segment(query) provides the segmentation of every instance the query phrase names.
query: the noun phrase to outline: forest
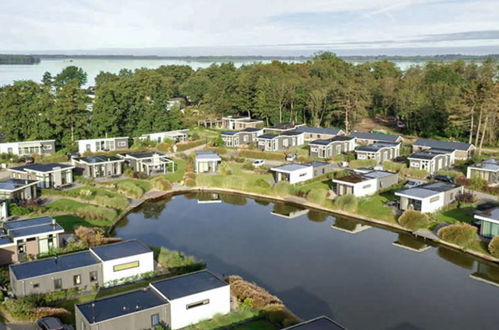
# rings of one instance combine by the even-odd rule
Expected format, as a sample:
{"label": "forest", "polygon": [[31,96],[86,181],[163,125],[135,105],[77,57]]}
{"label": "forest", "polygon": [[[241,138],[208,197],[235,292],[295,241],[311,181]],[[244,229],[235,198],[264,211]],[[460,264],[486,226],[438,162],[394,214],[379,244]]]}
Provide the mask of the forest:
{"label": "forest", "polygon": [[40,62],[40,58],[35,56],[27,55],[10,55],[0,54],[0,65],[5,64],[35,64]]}
{"label": "forest", "polygon": [[[498,64],[493,58],[477,63],[459,60],[448,62],[431,62],[402,71],[392,62],[383,60],[354,65],[328,52],[320,53],[304,63],[287,63],[276,61],[266,64],[258,63],[236,67],[232,64],[215,64],[203,69],[193,70],[190,66],[168,65],[154,69],[122,70],[118,73],[101,72],[95,79],[95,87],[91,92],[83,87],[87,81],[87,75],[82,69],[72,66],[55,75],[45,73],[40,82],[20,81],[0,88],[0,131],[10,141],[55,138],[64,147],[70,149],[76,139],[103,136],[136,136],[145,133],[195,126],[198,119],[218,118],[224,115],[248,114],[271,125],[279,122],[292,121],[318,127],[340,127],[348,131],[354,130],[361,119],[392,115],[406,125],[401,133],[414,136],[458,140],[485,146],[498,146],[499,103]],[[179,97],[182,101],[182,112],[179,107],[167,111],[168,101]]]}

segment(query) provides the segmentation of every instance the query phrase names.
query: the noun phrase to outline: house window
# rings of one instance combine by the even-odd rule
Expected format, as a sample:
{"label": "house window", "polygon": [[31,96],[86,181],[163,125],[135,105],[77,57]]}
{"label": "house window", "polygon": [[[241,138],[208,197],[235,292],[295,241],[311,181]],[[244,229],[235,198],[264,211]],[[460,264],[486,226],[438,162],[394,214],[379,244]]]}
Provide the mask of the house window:
{"label": "house window", "polygon": [[34,289],[39,288],[39,283],[34,283],[33,286],[33,288],[36,288]]}
{"label": "house window", "polygon": [[97,281],[97,271],[93,271],[89,273],[89,276],[90,282],[94,282]]}
{"label": "house window", "polygon": [[430,200],[430,204],[431,203],[435,202],[439,200],[440,196],[434,196],[436,197],[432,197]]}
{"label": "house window", "polygon": [[86,147],[85,148],[87,152],[90,152],[91,150],[91,144],[86,144]]}
{"label": "house window", "polygon": [[302,173],[298,176],[301,177],[303,177],[307,175],[307,173]]}
{"label": "house window", "polygon": [[209,299],[207,299],[197,302],[186,305],[186,309],[188,310],[193,308],[198,307],[209,304]]}
{"label": "house window", "polygon": [[56,278],[58,279],[54,279],[54,290],[58,290],[62,289],[62,279],[60,278]]}
{"label": "house window", "polygon": [[113,271],[116,272],[125,270],[139,267],[140,266],[140,262],[138,261],[133,261],[135,262],[131,262],[123,264],[113,266]]}
{"label": "house window", "polygon": [[74,285],[80,285],[81,283],[81,275],[74,275],[73,277],[73,281]]}
{"label": "house window", "polygon": [[160,325],[160,321],[159,314],[153,314],[151,317],[151,323],[152,327],[154,327]]}
{"label": "house window", "polygon": [[52,150],[52,145],[50,144],[46,144],[48,145],[43,145],[43,150]]}

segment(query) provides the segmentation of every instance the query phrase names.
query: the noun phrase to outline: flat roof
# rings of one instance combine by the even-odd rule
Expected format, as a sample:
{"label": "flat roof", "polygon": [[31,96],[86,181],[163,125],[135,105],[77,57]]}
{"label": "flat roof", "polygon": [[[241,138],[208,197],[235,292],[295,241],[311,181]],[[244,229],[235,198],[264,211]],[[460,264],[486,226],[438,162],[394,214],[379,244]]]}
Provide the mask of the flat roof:
{"label": "flat roof", "polygon": [[418,139],[414,144],[414,145],[419,146],[424,146],[433,148],[444,149],[458,150],[465,151],[470,150],[468,149],[474,145],[462,142],[446,141],[441,141],[430,139]]}
{"label": "flat roof", "polygon": [[39,182],[35,180],[31,180],[19,179],[18,179],[11,178],[0,181],[0,190],[10,191],[14,191],[22,188],[28,186],[38,183]]}
{"label": "flat roof", "polygon": [[4,223],[3,226],[4,229],[11,238],[30,236],[39,235],[47,233],[56,232],[64,232],[64,229],[60,225],[56,223],[54,219],[50,217],[39,217],[30,219],[10,221]]}
{"label": "flat roof", "polygon": [[77,142],[92,141],[101,141],[108,140],[123,139],[127,139],[130,137],[106,137],[102,138],[98,138],[88,139],[83,139],[77,140]]}
{"label": "flat roof", "polygon": [[341,129],[333,128],[309,127],[311,126],[301,126],[296,128],[297,131],[305,132],[306,133],[310,133],[323,134],[336,135],[343,131]]}
{"label": "flat roof", "polygon": [[226,135],[231,136],[236,135],[241,132],[239,131],[224,131],[220,134],[222,135]]}
{"label": "flat roof", "polygon": [[9,168],[9,170],[16,171],[20,171],[25,172],[29,171],[44,172],[51,172],[56,170],[61,169],[73,168],[74,166],[66,164],[54,163],[41,164],[39,163],[35,163],[33,164],[28,164],[20,166]]}
{"label": "flat roof", "polygon": [[109,162],[118,161],[124,161],[124,160],[116,156],[112,155],[99,155],[97,156],[90,156],[78,158],[78,160],[82,161],[86,163],[93,164]]}
{"label": "flat roof", "polygon": [[129,240],[126,241],[93,247],[90,250],[102,260],[105,261],[127,257],[147,253],[152,251],[149,248],[139,241],[137,240]]}
{"label": "flat roof", "polygon": [[308,165],[314,167],[320,167],[329,165],[330,163],[323,161],[312,161],[310,162],[305,163],[302,165]]}
{"label": "flat roof", "polygon": [[445,192],[459,187],[458,185],[442,182],[435,182],[426,184],[416,187],[400,191],[395,193],[397,195],[406,195],[411,197],[420,198],[425,198],[436,195],[441,192]]}
{"label": "flat roof", "polygon": [[485,210],[482,214],[478,214],[474,216],[477,218],[484,219],[489,219],[495,222],[499,222],[499,207],[496,207],[490,210],[486,211]]}
{"label": "flat roof", "polygon": [[0,246],[10,245],[14,243],[13,242],[12,239],[8,236],[7,235],[3,235],[1,236],[0,237]]}
{"label": "flat roof", "polygon": [[310,167],[311,167],[311,165],[299,164],[294,163],[292,164],[287,164],[272,168],[271,170],[273,171],[284,172],[291,172],[304,169]]}
{"label": "flat roof", "polygon": [[242,132],[252,132],[263,131],[263,129],[261,128],[248,127],[248,128],[243,129]]}
{"label": "flat roof", "polygon": [[302,322],[293,326],[285,328],[284,330],[288,329],[311,330],[345,330],[345,328],[332,320],[324,316],[322,316],[317,318]]}
{"label": "flat roof", "polygon": [[359,183],[364,181],[371,180],[371,178],[367,178],[362,176],[363,175],[357,175],[353,174],[351,175],[350,175],[339,178],[334,179],[333,181],[339,181],[351,183]]}
{"label": "flat roof", "polygon": [[43,216],[45,217],[39,217],[27,219],[20,220],[16,220],[8,221],[3,223],[3,228],[7,230],[14,229],[16,229],[28,227],[35,226],[39,225],[52,224],[54,220],[53,218],[48,216]]}
{"label": "flat roof", "polygon": [[196,160],[203,160],[220,161],[221,159],[221,157],[215,152],[211,150],[202,150],[194,152],[197,154],[195,156]]}
{"label": "flat roof", "polygon": [[379,133],[372,133],[358,132],[354,132],[350,134],[356,138],[370,140],[381,141],[392,142],[396,142],[400,137],[400,135],[385,134]]}
{"label": "flat roof", "polygon": [[131,152],[133,153],[129,153],[123,154],[123,155],[138,159],[146,158],[150,158],[154,156],[155,155],[164,156],[165,154],[158,152]]}
{"label": "flat roof", "polygon": [[386,177],[390,176],[397,175],[396,173],[392,173],[384,171],[374,171],[363,174],[363,175],[370,178],[379,178]]}
{"label": "flat roof", "polygon": [[10,265],[10,268],[15,275],[16,279],[21,280],[56,273],[100,263],[100,261],[89,251],[78,252],[59,256],[46,258],[33,261]]}
{"label": "flat roof", "polygon": [[209,271],[205,270],[188,274],[165,280],[149,284],[157,290],[168,299],[171,300],[214,289],[229,285]]}
{"label": "flat roof", "polygon": [[87,320],[91,324],[97,323],[129,314],[167,304],[168,302],[152,289],[148,287],[148,288],[141,289],[101,299],[77,305],[76,306]]}
{"label": "flat roof", "polygon": [[257,137],[260,139],[260,138],[263,139],[273,139],[278,137],[280,135],[274,134],[263,134]]}
{"label": "flat roof", "polygon": [[55,140],[35,140],[33,141],[18,141],[6,142],[0,143],[0,145],[3,144],[25,144],[34,143],[51,142],[55,142]]}
{"label": "flat roof", "polygon": [[499,171],[499,160],[497,159],[491,158],[493,159],[488,159],[482,162],[476,163],[474,164],[469,166],[469,167],[477,169],[482,169],[492,171]]}
{"label": "flat roof", "polygon": [[290,130],[292,131],[286,131],[281,133],[280,135],[288,136],[292,136],[304,134],[305,133],[300,131],[294,130]]}

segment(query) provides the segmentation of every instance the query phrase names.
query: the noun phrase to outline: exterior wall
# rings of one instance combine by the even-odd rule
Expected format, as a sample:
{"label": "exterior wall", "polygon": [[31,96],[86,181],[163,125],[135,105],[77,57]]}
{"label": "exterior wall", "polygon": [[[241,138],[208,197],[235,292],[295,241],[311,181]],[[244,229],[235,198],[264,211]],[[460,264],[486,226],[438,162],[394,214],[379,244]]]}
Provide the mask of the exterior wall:
{"label": "exterior wall", "polygon": [[44,155],[49,155],[55,153],[55,141],[43,141],[41,142],[42,150],[41,154]]}
{"label": "exterior wall", "polygon": [[224,135],[222,134],[221,136],[225,146],[230,147],[236,147],[240,145],[239,136],[238,134],[234,135]]}
{"label": "exterior wall", "polygon": [[409,167],[427,171],[432,175],[440,170],[449,168],[453,163],[453,159],[451,154],[436,155],[433,159],[423,159],[409,158]]}
{"label": "exterior wall", "polygon": [[195,172],[198,173],[214,173],[218,171],[218,167],[219,163],[218,161],[198,160],[196,158],[195,163]]}
{"label": "exterior wall", "polygon": [[[170,327],[174,330],[196,323],[204,319],[212,318],[215,314],[225,314],[230,312],[230,285],[195,294],[170,301],[170,308],[171,320]],[[194,304],[205,300],[209,300],[209,303],[188,309],[187,305]]]}
{"label": "exterior wall", "polygon": [[371,179],[367,180],[357,183],[348,183],[338,180],[333,180],[333,182],[337,183],[337,187],[336,192],[339,197],[346,194],[352,194],[359,197],[370,195],[375,193],[378,188],[376,179]]}
{"label": "exterior wall", "polygon": [[[138,275],[145,273],[154,271],[153,251],[143,254],[117,259],[102,262],[103,282],[105,286],[111,283],[108,282],[114,281],[118,281],[125,278]],[[119,271],[115,271],[113,268],[116,266],[134,262],[139,260],[139,266],[134,268],[127,269]]]}
{"label": "exterior wall", "polygon": [[322,176],[335,170],[333,164],[328,164],[323,166],[317,167],[313,167],[313,176],[315,177]]}
{"label": "exterior wall", "polygon": [[264,124],[263,121],[247,122],[236,121],[234,125],[234,129],[238,130],[242,130],[246,128],[263,128]]}
{"label": "exterior wall", "polygon": [[0,153],[10,153],[16,155],[23,156],[27,156],[33,154],[47,155],[55,153],[55,141],[49,140],[45,141],[34,141],[20,142],[0,143]]}
{"label": "exterior wall", "polygon": [[83,173],[82,172],[83,176],[92,178],[112,176],[115,175],[121,175],[123,172],[123,162],[112,162],[104,163],[88,164],[81,162],[74,162],[74,165],[78,168],[82,169]]}
{"label": "exterior wall", "polygon": [[15,201],[24,200],[30,200],[34,198],[37,198],[38,194],[36,186],[36,184],[32,184],[34,185],[31,185],[15,191],[0,191],[0,199],[7,199]]}
{"label": "exterior wall", "polygon": [[[28,295],[40,294],[52,292],[56,291],[54,284],[55,279],[62,279],[62,286],[61,290],[77,288],[82,291],[91,291],[94,285],[102,286],[102,272],[100,263],[88,266],[56,273],[52,273],[42,276],[21,280],[17,280],[11,270],[10,271],[11,288],[16,297],[20,297]],[[97,281],[91,281],[90,276],[90,272],[97,272]],[[74,276],[80,275],[81,283],[76,285],[74,282]],[[38,285],[38,288],[33,286]]]}
{"label": "exterior wall", "polygon": [[444,192],[444,206],[449,204],[455,201],[458,194],[462,193],[464,188],[461,186],[459,186],[451,190]]}
{"label": "exterior wall", "polygon": [[291,172],[290,173],[286,172],[282,172],[274,171],[275,172],[274,176],[276,180],[276,182],[283,181],[289,181],[289,183],[293,184],[309,180],[313,178],[313,170],[312,166],[308,166],[308,167]]}
{"label": "exterior wall", "polygon": [[86,152],[97,152],[105,150],[109,150],[128,149],[128,137],[121,137],[119,138],[105,138],[101,139],[79,140],[78,143],[79,154],[83,154]]}
{"label": "exterior wall", "polygon": [[[438,194],[427,198],[421,199],[416,200],[421,202],[421,209],[418,211],[425,213],[430,213],[436,211],[444,206],[444,193],[440,193]],[[413,204],[414,199],[407,196],[400,196],[400,208],[403,210],[414,209]]]}
{"label": "exterior wall", "polygon": [[493,171],[487,170],[470,166],[467,169],[467,178],[469,179],[478,177],[486,181],[489,185],[493,185],[498,183],[499,181],[499,171]]}
{"label": "exterior wall", "polygon": [[170,318],[168,305],[166,304],[126,315],[108,320],[95,324],[90,324],[77,308],[75,308],[75,322],[77,330],[110,330],[155,329],[152,325],[152,316],[158,313],[160,322],[167,324],[171,323]]}
{"label": "exterior wall", "polygon": [[258,149],[262,151],[268,151],[273,152],[283,150],[282,148],[283,148],[280,144],[279,138],[275,138],[273,139],[258,139]]}
{"label": "exterior wall", "polygon": [[398,175],[395,174],[395,175],[378,178],[378,189],[384,189],[394,185],[398,183]]}
{"label": "exterior wall", "polygon": [[17,249],[15,244],[13,244],[9,246],[5,246],[1,248],[0,249],[0,265],[5,265],[13,263],[14,262],[18,262],[16,253]]}
{"label": "exterior wall", "polygon": [[10,176],[13,178],[19,179],[36,180],[41,181],[36,185],[40,188],[50,188],[63,186],[73,184],[73,178],[72,169],[64,169],[62,170],[56,170],[52,172],[22,172],[12,171]]}

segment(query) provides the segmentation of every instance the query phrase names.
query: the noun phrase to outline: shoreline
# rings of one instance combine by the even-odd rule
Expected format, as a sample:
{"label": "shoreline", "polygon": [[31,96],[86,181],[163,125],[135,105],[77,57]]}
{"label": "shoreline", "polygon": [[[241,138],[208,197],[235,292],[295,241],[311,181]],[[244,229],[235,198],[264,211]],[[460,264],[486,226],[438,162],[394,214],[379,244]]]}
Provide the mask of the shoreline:
{"label": "shoreline", "polygon": [[107,231],[108,235],[112,233],[117,225],[131,212],[138,209],[144,203],[169,197],[189,193],[205,192],[216,193],[223,193],[243,196],[255,199],[261,199],[273,202],[282,202],[303,208],[322,212],[332,216],[340,216],[354,220],[376,225],[376,227],[398,233],[405,233],[417,238],[421,238],[434,244],[446,247],[452,250],[468,254],[487,262],[499,265],[499,259],[479,252],[462,247],[435,237],[419,235],[415,232],[409,230],[399,225],[388,223],[384,221],[340,210],[332,210],[323,206],[309,202],[302,198],[293,196],[285,197],[264,195],[232,189],[207,187],[193,187],[191,188],[173,189],[169,191],[165,191],[145,199],[139,204],[129,208],[111,225]]}

